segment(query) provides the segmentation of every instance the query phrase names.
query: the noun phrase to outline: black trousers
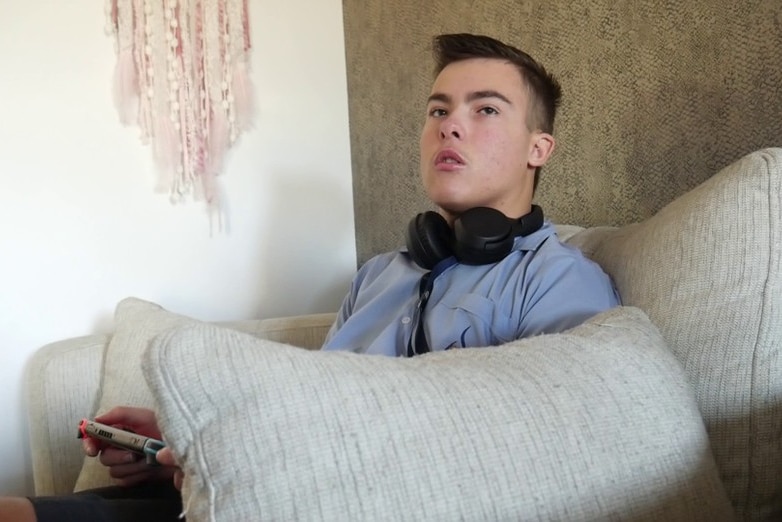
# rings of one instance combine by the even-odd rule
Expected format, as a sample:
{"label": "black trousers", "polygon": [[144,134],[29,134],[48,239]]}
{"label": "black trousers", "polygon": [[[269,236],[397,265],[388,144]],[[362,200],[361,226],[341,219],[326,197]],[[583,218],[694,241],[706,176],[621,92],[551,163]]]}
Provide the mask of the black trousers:
{"label": "black trousers", "polygon": [[147,483],[133,487],[109,487],[85,491],[65,496],[31,497],[38,522],[166,522],[178,522],[182,509],[181,496],[170,481]]}

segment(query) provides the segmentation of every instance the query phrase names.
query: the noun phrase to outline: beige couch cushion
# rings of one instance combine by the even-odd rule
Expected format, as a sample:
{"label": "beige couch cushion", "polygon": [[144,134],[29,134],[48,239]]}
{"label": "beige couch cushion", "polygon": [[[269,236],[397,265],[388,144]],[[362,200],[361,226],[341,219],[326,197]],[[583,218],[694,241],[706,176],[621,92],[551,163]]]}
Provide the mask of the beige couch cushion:
{"label": "beige couch cushion", "polygon": [[[128,405],[142,407],[152,407],[154,402],[141,370],[141,357],[151,339],[165,331],[188,324],[199,323],[195,319],[171,312],[156,304],[132,296],[119,302],[115,311],[115,331],[106,350],[98,404],[92,416],[103,413],[118,405]],[[325,335],[333,320],[333,314],[314,314],[305,318],[283,318],[260,320],[237,321],[224,324],[234,329],[250,333],[256,336],[276,340],[284,340],[298,346],[309,348],[319,348]],[[101,465],[97,459],[85,458],[74,491],[79,491],[111,484],[106,468]],[[80,419],[74,419],[74,429]],[[91,412],[84,412],[85,417]]]}
{"label": "beige couch cushion", "polygon": [[490,349],[468,349],[436,353],[411,359],[378,357],[335,352],[308,352],[209,325],[197,324],[164,334],[151,344],[144,361],[145,373],[159,407],[161,428],[186,473],[183,495],[188,521],[279,520],[546,520],[729,521],[731,508],[717,474],[697,405],[682,370],[647,317],[639,309],[616,308],[565,334],[541,336]]}
{"label": "beige couch cushion", "polygon": [[[141,371],[141,357],[149,342],[154,336],[171,328],[194,322],[191,318],[169,312],[156,304],[135,298],[127,298],[119,302],[115,310],[115,330],[105,353],[99,400],[93,416],[103,413],[116,406],[127,405],[142,407],[153,407],[154,403]],[[112,484],[106,469],[97,459],[85,457],[83,466],[76,483],[75,492]],[[74,419],[75,425],[80,419]]]}
{"label": "beige couch cushion", "polygon": [[749,520],[779,520],[782,515],[782,274],[779,255],[782,242],[782,149],[767,149],[749,155],[726,168],[695,189],[666,206],[657,215],[641,223],[617,229],[588,229],[568,239],[604,267],[614,280],[625,304],[638,307],[648,314],[686,370],[695,391],[729,495],[742,518]]}

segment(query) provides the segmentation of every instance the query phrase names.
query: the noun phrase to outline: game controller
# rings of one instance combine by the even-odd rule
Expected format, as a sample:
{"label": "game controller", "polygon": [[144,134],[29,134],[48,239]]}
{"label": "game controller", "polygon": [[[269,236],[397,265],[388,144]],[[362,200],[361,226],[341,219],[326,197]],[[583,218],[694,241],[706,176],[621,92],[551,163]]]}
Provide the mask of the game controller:
{"label": "game controller", "polygon": [[86,419],[82,419],[79,424],[78,438],[91,438],[98,441],[142,455],[146,458],[146,462],[150,465],[158,465],[156,458],[157,452],[165,446],[165,443],[159,440],[134,433],[130,431],[110,426]]}

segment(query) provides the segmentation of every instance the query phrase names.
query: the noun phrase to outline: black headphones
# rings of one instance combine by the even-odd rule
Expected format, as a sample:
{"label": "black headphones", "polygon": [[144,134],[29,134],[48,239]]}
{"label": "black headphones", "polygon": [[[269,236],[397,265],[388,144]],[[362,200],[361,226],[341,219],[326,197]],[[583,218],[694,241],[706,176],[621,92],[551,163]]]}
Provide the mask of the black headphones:
{"label": "black headphones", "polygon": [[430,270],[440,261],[454,255],[460,263],[472,265],[490,264],[500,261],[512,251],[515,237],[529,235],[542,227],[544,218],[542,208],[533,204],[531,212],[517,219],[510,219],[498,210],[486,207],[475,207],[464,212],[454,222],[453,230],[441,215],[432,211],[420,213],[411,220],[406,231],[406,240],[408,251],[414,262],[423,268]]}

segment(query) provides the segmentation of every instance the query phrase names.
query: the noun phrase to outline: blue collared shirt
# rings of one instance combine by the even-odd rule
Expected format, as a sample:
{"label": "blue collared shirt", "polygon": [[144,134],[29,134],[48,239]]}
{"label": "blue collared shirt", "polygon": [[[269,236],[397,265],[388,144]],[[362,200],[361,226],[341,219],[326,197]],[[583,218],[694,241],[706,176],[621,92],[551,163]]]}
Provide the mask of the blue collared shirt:
{"label": "blue collared shirt", "polygon": [[[436,277],[423,316],[422,323],[429,348],[433,351],[455,348],[495,346],[512,340],[539,334],[561,332],[579,324],[595,314],[618,305],[619,297],[609,278],[596,263],[586,258],[578,249],[560,242],[551,223],[547,221],[542,228],[530,235],[516,238],[512,252],[498,263],[483,265],[452,264]],[[344,300],[336,320],[327,336],[322,350],[341,350],[398,357],[405,354],[418,318],[416,311],[419,300],[419,283],[426,270],[415,264],[405,249],[375,256],[362,266],[352,281],[351,290]]]}

